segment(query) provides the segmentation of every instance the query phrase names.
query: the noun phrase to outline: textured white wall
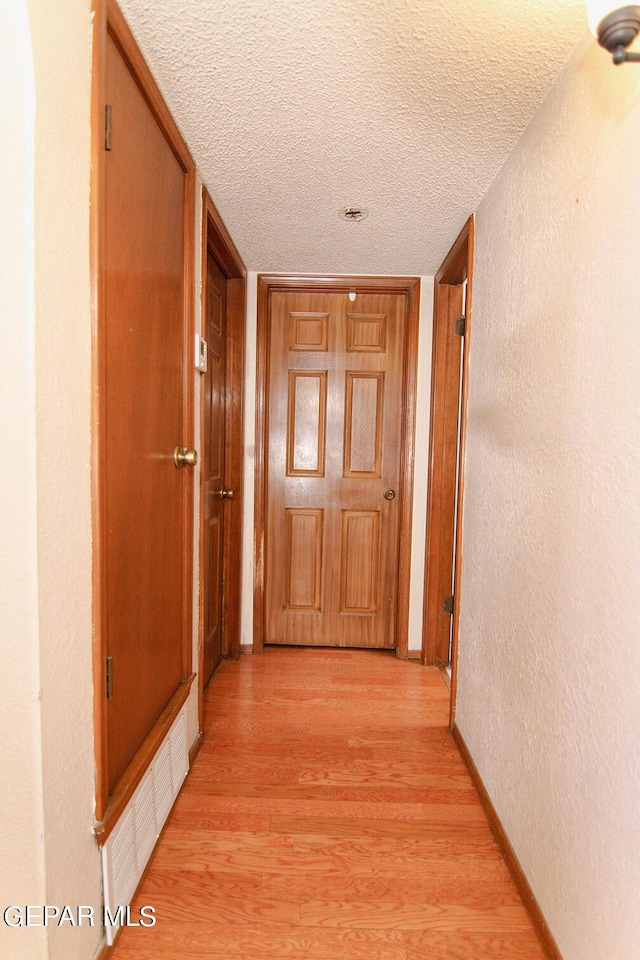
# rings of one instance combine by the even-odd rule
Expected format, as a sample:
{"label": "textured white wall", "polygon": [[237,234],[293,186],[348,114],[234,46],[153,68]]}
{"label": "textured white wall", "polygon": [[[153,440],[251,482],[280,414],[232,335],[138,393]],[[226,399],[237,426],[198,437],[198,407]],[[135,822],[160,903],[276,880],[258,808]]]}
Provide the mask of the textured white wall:
{"label": "textured white wall", "polygon": [[640,70],[635,65],[616,68],[590,38],[579,46],[478,209],[470,366],[457,722],[566,960],[637,960],[640,941],[640,496]]}
{"label": "textured white wall", "polygon": [[[0,635],[0,781],[0,902],[2,909],[11,904],[42,903],[45,889],[42,843],[43,815],[40,728],[37,588],[35,401],[34,270],[33,235],[33,164],[35,109],[32,59],[26,1],[3,6],[0,15],[0,129],[11,132],[11,146],[1,152],[0,233],[0,429],[5,452],[0,462],[0,603],[2,612]],[[34,960],[45,956],[46,938],[43,929],[32,932],[7,928],[0,919],[0,955],[8,960]]]}
{"label": "textured white wall", "polygon": [[[418,411],[415,452],[410,596],[409,605],[409,650],[421,650],[424,561],[426,518],[428,453],[433,297],[433,277],[421,277],[417,391]],[[253,644],[254,515],[255,449],[257,278],[256,272],[248,272],[247,292],[246,358],[245,379],[245,442],[242,597],[241,642],[245,646]]]}
{"label": "textured white wall", "polygon": [[[44,809],[45,904],[100,905],[99,857],[92,831],[95,792],[94,767],[92,654],[90,453],[91,449],[91,306],[89,260],[89,204],[91,49],[90,0],[29,0],[36,87],[35,206],[37,489],[38,568]],[[74,928],[68,925],[48,929],[49,960],[84,960],[94,954],[101,932],[99,926]]]}

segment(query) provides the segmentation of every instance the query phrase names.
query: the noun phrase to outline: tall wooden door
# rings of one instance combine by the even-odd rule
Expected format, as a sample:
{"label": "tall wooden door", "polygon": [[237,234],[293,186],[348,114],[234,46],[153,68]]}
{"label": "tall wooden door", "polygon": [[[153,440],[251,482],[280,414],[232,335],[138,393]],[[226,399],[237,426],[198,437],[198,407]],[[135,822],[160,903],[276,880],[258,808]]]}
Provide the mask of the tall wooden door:
{"label": "tall wooden door", "polygon": [[110,113],[110,139],[105,144],[101,240],[102,298],[99,327],[100,461],[102,620],[109,666],[106,708],[106,741],[109,794],[186,674],[185,642],[190,620],[190,511],[193,471],[175,466],[174,450],[189,444],[191,428],[188,334],[185,301],[185,170],[113,38],[109,33],[105,57],[106,99]]}
{"label": "tall wooden door", "polygon": [[204,580],[203,584],[204,628],[204,654],[203,681],[205,686],[222,657],[224,525],[225,500],[230,491],[225,490],[225,383],[226,361],[226,278],[209,252],[207,258],[207,276],[205,334],[208,346],[208,365],[205,379],[203,472],[204,494]]}
{"label": "tall wooden door", "polygon": [[275,643],[390,648],[395,647],[396,608],[401,497],[402,409],[406,298],[394,293],[359,293],[352,300],[346,292],[309,292],[276,290],[271,294],[268,401],[268,485],[266,531],[266,643]]}

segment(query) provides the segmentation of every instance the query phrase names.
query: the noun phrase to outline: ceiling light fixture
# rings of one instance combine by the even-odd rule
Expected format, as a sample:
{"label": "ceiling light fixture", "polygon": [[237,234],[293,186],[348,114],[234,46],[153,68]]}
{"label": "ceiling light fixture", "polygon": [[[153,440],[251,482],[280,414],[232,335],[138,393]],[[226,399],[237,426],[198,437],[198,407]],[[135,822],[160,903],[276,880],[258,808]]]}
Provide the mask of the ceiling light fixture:
{"label": "ceiling light fixture", "polygon": [[342,208],[338,212],[340,217],[346,221],[357,222],[365,219],[368,215],[368,209],[359,205],[354,205]]}
{"label": "ceiling light fixture", "polygon": [[619,7],[611,7],[611,0],[587,0],[587,9],[590,26],[600,45],[612,54],[613,63],[617,65],[627,62],[640,62],[640,53],[629,53],[627,49],[635,39],[640,31],[640,5],[631,5]]}

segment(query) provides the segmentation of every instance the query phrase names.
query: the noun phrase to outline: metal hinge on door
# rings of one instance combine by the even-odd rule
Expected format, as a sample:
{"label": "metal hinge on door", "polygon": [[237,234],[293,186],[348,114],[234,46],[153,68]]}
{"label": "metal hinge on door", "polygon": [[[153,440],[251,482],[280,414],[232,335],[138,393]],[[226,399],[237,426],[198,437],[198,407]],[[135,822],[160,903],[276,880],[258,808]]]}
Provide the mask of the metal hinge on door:
{"label": "metal hinge on door", "polygon": [[454,609],[454,594],[444,598],[443,601],[443,612],[446,614],[453,615]]}
{"label": "metal hinge on door", "polygon": [[112,108],[110,104],[106,104],[105,109],[105,150],[110,152],[111,148],[111,112]]}
{"label": "metal hinge on door", "polygon": [[113,694],[113,680],[112,657],[106,657],[106,698],[108,699],[112,698]]}
{"label": "metal hinge on door", "polygon": [[454,320],[454,335],[464,337],[466,332],[466,316],[460,316]]}

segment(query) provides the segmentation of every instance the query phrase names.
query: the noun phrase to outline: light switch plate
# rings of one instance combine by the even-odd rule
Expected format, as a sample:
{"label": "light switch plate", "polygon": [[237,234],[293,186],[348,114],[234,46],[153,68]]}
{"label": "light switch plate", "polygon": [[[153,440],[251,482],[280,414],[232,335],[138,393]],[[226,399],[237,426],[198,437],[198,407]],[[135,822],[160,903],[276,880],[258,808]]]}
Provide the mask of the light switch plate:
{"label": "light switch plate", "polygon": [[195,366],[198,371],[206,374],[208,366],[208,345],[205,339],[196,334],[195,339]]}

